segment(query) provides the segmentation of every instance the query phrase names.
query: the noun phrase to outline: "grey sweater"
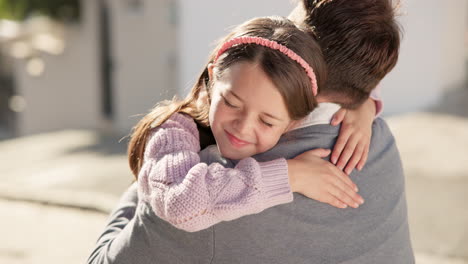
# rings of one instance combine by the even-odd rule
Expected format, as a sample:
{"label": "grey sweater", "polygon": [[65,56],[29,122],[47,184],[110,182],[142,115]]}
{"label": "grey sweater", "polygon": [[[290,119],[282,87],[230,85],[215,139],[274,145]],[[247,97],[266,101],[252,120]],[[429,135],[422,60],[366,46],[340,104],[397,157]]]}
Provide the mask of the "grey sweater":
{"label": "grey sweater", "polygon": [[[403,171],[395,141],[385,122],[381,119],[376,119],[372,128],[372,137],[368,160],[362,172],[354,171],[351,175],[352,180],[357,184],[366,202],[358,209],[338,209],[294,193],[294,202],[270,208],[258,214],[246,216],[230,222],[223,222],[205,230],[194,233],[184,232],[157,218],[145,203],[138,204],[134,218],[129,210],[134,210],[137,203],[133,197],[133,207],[129,205],[132,199],[123,200],[111,216],[109,224],[101,237],[87,263],[331,263],[356,264],[415,263],[409,235]],[[315,148],[332,148],[340,128],[327,125],[314,125],[292,131],[284,135],[278,144],[271,150],[255,157],[260,161],[269,160],[280,157],[291,158],[307,150]],[[136,192],[130,188],[129,192]]]}

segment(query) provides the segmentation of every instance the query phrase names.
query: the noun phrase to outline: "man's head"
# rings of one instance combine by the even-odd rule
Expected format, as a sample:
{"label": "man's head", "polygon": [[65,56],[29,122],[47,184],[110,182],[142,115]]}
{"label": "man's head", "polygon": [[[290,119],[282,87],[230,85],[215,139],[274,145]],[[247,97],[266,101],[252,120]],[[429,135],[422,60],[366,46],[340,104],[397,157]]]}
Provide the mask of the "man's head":
{"label": "man's head", "polygon": [[399,28],[395,20],[392,0],[303,0],[294,11],[290,14],[289,18],[298,24],[304,24],[312,28],[322,49],[329,71],[327,83],[319,88],[319,95],[348,108],[353,108],[358,106],[367,99],[370,93],[384,77],[387,73],[391,71],[397,62],[399,50],[400,36]]}

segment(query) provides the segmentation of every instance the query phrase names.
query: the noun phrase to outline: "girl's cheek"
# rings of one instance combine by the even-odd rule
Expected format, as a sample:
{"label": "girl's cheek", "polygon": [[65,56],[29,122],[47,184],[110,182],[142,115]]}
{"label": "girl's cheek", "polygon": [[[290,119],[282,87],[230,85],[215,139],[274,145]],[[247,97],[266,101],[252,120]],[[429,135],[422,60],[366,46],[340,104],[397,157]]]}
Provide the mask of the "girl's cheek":
{"label": "girl's cheek", "polygon": [[258,142],[260,142],[260,152],[264,152],[267,151],[275,146],[279,140],[279,138],[278,134],[273,131],[260,131],[256,133],[257,135]]}
{"label": "girl's cheek", "polygon": [[217,107],[216,110],[216,114],[218,117],[219,118],[224,119],[229,114],[228,109],[220,103]]}

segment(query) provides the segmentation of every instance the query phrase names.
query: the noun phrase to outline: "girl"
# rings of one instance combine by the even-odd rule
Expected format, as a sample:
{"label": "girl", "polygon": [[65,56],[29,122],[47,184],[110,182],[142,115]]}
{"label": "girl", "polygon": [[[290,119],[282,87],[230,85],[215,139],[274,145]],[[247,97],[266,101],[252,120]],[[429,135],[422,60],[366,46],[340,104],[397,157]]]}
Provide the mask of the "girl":
{"label": "girl", "polygon": [[[137,178],[140,200],[152,208],[155,214],[178,228],[193,232],[206,228],[221,221],[231,220],[249,214],[257,213],[269,207],[292,201],[292,192],[297,191],[311,198],[326,202],[340,208],[357,207],[364,201],[357,193],[357,187],[341,172],[329,168],[333,173],[312,173],[317,170],[317,160],[328,155],[328,151],[322,150],[309,151],[291,160],[279,159],[268,162],[258,162],[249,156],[269,150],[276,144],[281,136],[311,112],[317,104],[316,97],[318,89],[325,79],[325,67],[319,47],[308,31],[298,28],[286,18],[255,18],[239,26],[223,40],[210,56],[210,62],[203,71],[188,97],[181,101],[176,100],[162,103],[140,121],[133,132],[129,146],[129,160],[131,169]],[[234,168],[225,168],[220,163],[207,164],[200,161],[199,151],[213,142],[213,136],[222,156],[239,162]],[[317,180],[311,182],[311,177]]]}

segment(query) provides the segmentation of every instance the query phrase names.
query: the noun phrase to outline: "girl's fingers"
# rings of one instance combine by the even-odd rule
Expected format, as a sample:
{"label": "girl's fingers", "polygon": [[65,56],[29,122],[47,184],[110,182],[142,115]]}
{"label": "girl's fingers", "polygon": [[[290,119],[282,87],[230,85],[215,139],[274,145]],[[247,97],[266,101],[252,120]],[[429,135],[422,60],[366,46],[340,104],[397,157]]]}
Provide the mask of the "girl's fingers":
{"label": "girl's fingers", "polygon": [[345,169],[345,173],[349,176],[361,159],[362,161],[362,157],[364,152],[364,147],[362,144],[358,143],[354,152],[352,155],[351,159],[348,162]]}
{"label": "girl's fingers", "polygon": [[363,168],[367,160],[369,151],[369,145],[367,144],[364,148],[364,152],[362,157],[357,166],[357,167],[360,172]]}
{"label": "girl's fingers", "polygon": [[344,119],[345,115],[346,117],[347,110],[342,108],[337,112],[335,113],[331,122],[331,123],[332,126],[336,126],[340,124]]}
{"label": "girl's fingers", "polygon": [[348,132],[350,130],[342,129],[341,129],[340,133],[333,149],[331,160],[332,163],[335,164],[337,163],[338,159],[341,155],[341,154],[347,143],[351,134],[352,133]]}
{"label": "girl's fingers", "polygon": [[359,207],[359,203],[357,202],[349,195],[344,191],[338,187],[334,185],[330,185],[329,189],[328,187],[328,192],[336,199],[348,206],[352,207],[353,208],[357,208]]}
{"label": "girl's fingers", "polygon": [[306,152],[308,156],[309,154],[320,158],[324,158],[330,155],[331,150],[330,149],[326,149],[320,148],[318,149],[314,149]]}
{"label": "girl's fingers", "polygon": [[354,208],[358,208],[360,203],[361,205],[364,201],[360,195],[353,191],[353,189],[348,186],[339,178],[335,178],[331,179],[331,186],[329,186],[329,192],[333,194],[336,198],[350,206]]}
{"label": "girl's fingers", "polygon": [[357,186],[349,177],[336,167],[332,165],[329,166],[331,166],[332,174],[334,174],[330,177],[333,177],[333,175],[337,177],[342,181],[348,186],[356,192],[358,192],[358,188]]}
{"label": "girl's fingers", "polygon": [[342,202],[334,196],[332,194],[328,193],[327,195],[329,195],[321,202],[327,203],[335,207],[342,209],[344,209],[348,207],[345,203]]}
{"label": "girl's fingers", "polygon": [[344,149],[339,158],[339,160],[336,164],[337,167],[341,170],[343,170],[346,165],[354,152],[358,142],[354,137],[353,137],[349,139]]}

